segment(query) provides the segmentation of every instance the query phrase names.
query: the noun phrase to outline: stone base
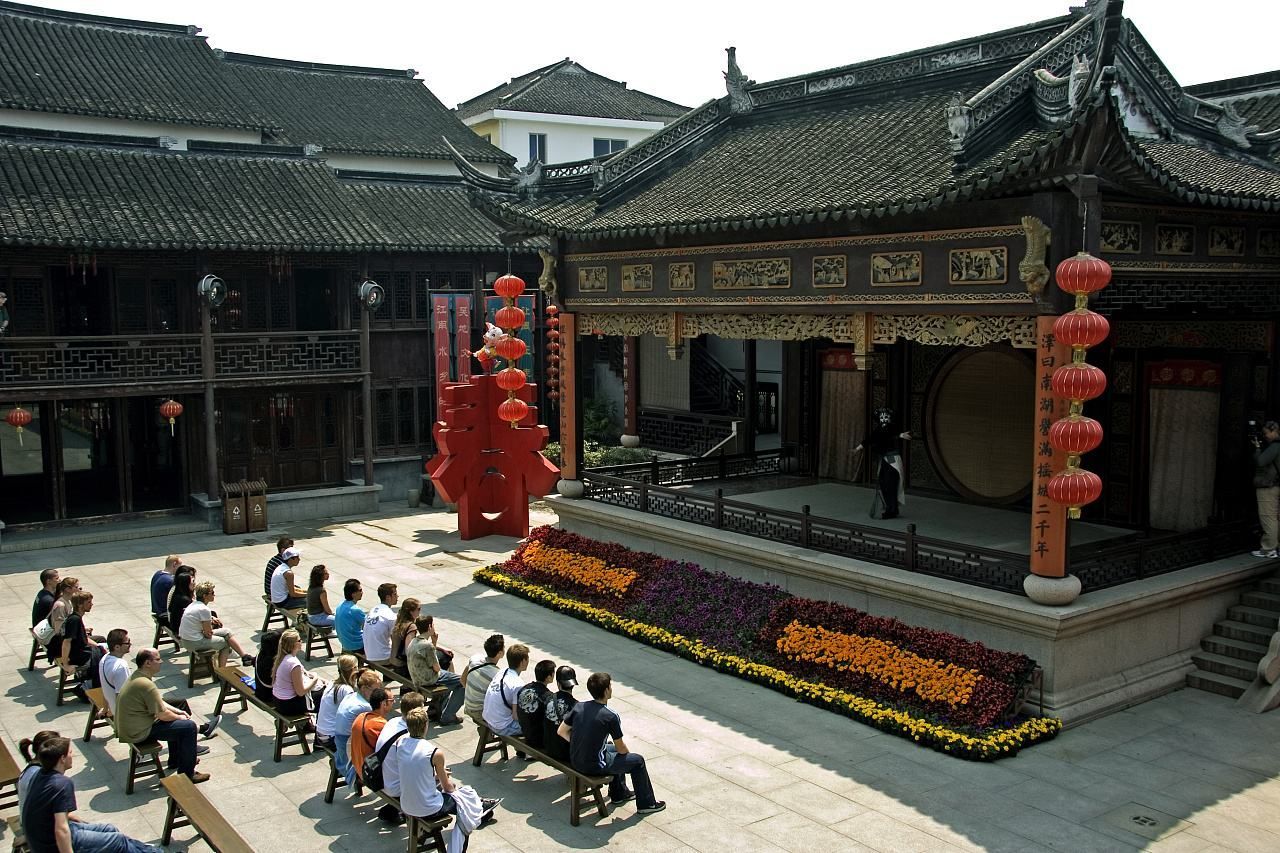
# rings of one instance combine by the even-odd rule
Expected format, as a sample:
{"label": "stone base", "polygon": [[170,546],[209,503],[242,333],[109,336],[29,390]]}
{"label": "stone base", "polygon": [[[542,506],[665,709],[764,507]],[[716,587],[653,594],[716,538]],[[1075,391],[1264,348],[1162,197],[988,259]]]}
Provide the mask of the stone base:
{"label": "stone base", "polygon": [[640,446],[641,440],[638,435],[634,435],[622,434],[620,437],[620,445],[627,448],[636,448]]}
{"label": "stone base", "polygon": [[583,497],[585,493],[585,487],[582,481],[576,480],[560,479],[557,484],[557,490],[560,495],[566,498],[574,499],[578,499]]}
{"label": "stone base", "polygon": [[1072,603],[1079,597],[1082,586],[1078,578],[1073,575],[1057,578],[1044,577],[1030,573],[1024,578],[1023,587],[1027,597],[1036,603],[1048,606],[1064,606]]}
{"label": "stone base", "polygon": [[[547,504],[559,514],[560,526],[579,534],[678,559],[754,581],[777,584],[792,594],[841,603],[878,616],[894,617],[910,624],[946,631],[993,648],[1026,653],[1043,668],[1043,712],[1074,724],[1137,704],[1184,686],[1193,653],[1244,590],[1274,571],[1272,564],[1242,555],[1087,594],[1066,605],[1046,606],[1015,594],[995,591],[593,502],[550,497]],[[1031,695],[1027,710],[1040,713],[1040,697]]]}

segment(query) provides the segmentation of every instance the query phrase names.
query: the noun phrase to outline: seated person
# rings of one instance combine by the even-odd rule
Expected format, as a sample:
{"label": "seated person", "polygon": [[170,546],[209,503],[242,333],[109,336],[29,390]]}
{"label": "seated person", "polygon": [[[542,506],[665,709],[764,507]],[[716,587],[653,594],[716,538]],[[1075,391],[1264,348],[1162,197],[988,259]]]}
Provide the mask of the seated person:
{"label": "seated person", "polygon": [[551,695],[548,687],[555,676],[556,664],[551,660],[542,660],[535,666],[534,680],[520,687],[516,695],[517,719],[525,741],[530,746],[541,749],[544,743],[542,722],[543,704],[546,696]]}
{"label": "seated person", "polygon": [[57,662],[62,657],[63,629],[65,620],[72,612],[71,596],[80,590],[79,580],[74,577],[62,577],[55,588],[55,601],[47,616],[54,633],[47,647],[47,659],[50,664]]}
{"label": "seated person", "polygon": [[346,581],[343,588],[344,600],[335,611],[335,631],[338,636],[342,652],[364,654],[363,637],[363,630],[366,617],[365,611],[357,605],[363,594],[362,583],[358,580],[353,578]]}
{"label": "seated person", "polygon": [[77,807],[74,783],[66,774],[73,764],[70,740],[60,737],[44,739],[38,752],[40,768],[30,779],[20,813],[22,827],[32,853],[83,851],[119,851],[123,853],[161,853],[161,848],[140,842],[123,835],[115,826],[104,823],[90,823],[79,820],[73,813]]}
{"label": "seated person", "polygon": [[388,666],[402,674],[407,675],[406,649],[408,644],[417,634],[416,622],[420,614],[421,606],[418,599],[410,597],[401,602],[391,633],[391,659]]}
{"label": "seated person", "polygon": [[255,698],[272,708],[276,702],[272,688],[275,666],[276,655],[280,645],[280,632],[273,630],[268,630],[262,634],[259,640],[259,649],[254,668],[254,692]]}
{"label": "seated person", "polygon": [[437,638],[432,615],[418,617],[416,624],[417,634],[410,642],[406,651],[409,674],[416,689],[428,691],[433,687],[440,686],[449,688],[449,693],[440,703],[436,712],[440,725],[453,725],[461,723],[458,713],[464,701],[464,689],[458,675],[442,668],[436,644]]}
{"label": "seated person", "polygon": [[98,665],[104,650],[91,640],[83,618],[93,607],[93,593],[81,589],[72,595],[72,611],[63,622],[63,640],[61,648],[60,665],[70,676],[80,670],[85,681],[74,684],[73,691],[84,703],[89,701],[85,691],[86,687],[100,687]]}
{"label": "seated person", "polygon": [[556,760],[566,764],[570,762],[569,744],[558,733],[559,726],[569,712],[578,703],[572,692],[577,683],[575,670],[568,666],[560,666],[556,672],[557,692],[547,694],[543,701],[543,752]]}
{"label": "seated person", "polygon": [[301,561],[301,550],[295,547],[289,547],[281,555],[282,561],[276,568],[271,576],[270,597],[272,604],[279,608],[296,609],[306,607],[306,591],[297,586],[295,570]]}
{"label": "seated person", "polygon": [[195,772],[198,750],[208,750],[196,743],[197,727],[189,715],[164,700],[154,682],[162,666],[163,660],[156,649],[143,649],[135,656],[137,670],[119,692],[116,705],[117,733],[120,740],[127,743],[139,744],[157,740],[166,742],[169,748],[168,767],[190,777],[193,782],[198,784],[210,778],[208,774]]}
{"label": "seated person", "polygon": [[[384,793],[397,798],[401,795],[399,746],[407,732],[406,715],[416,708],[422,708],[425,704],[425,700],[421,693],[409,691],[401,694],[399,704],[400,716],[388,719],[377,739],[374,751],[386,750],[382,765]],[[398,810],[393,808],[389,811],[384,807],[380,812],[380,816],[398,823],[403,819]]]}
{"label": "seated person", "polygon": [[379,602],[369,613],[365,620],[363,631],[364,654],[368,662],[386,666],[391,663],[391,633],[395,624],[397,614],[393,608],[398,602],[397,585],[392,583],[384,583],[379,586],[377,591]]}
{"label": "seated person", "polygon": [[328,569],[322,564],[318,564],[311,570],[307,592],[307,603],[308,623],[314,627],[323,628],[330,628],[334,626],[334,612],[329,603],[325,583],[329,577]]}
{"label": "seated person", "polygon": [[[107,632],[107,653],[103,657],[99,665],[101,687],[108,710],[107,716],[115,717],[119,692],[130,679],[130,670],[126,658],[131,646],[131,640],[126,629],[117,628]],[[205,739],[213,737],[221,721],[221,715],[214,715],[198,727],[197,731]],[[188,715],[192,715],[192,709],[186,700],[176,696],[164,696],[164,701]]]}
{"label": "seated person", "polygon": [[31,780],[41,769],[38,756],[41,746],[48,740],[52,738],[61,737],[57,731],[49,730],[41,730],[31,738],[23,738],[18,744],[20,752],[27,764],[20,772],[17,782],[17,791],[18,807],[20,811]]}
{"label": "seated person", "polygon": [[190,651],[216,650],[218,654],[218,668],[225,668],[231,649],[240,656],[242,664],[247,667],[254,664],[255,658],[247,653],[228,628],[223,627],[223,623],[212,614],[211,607],[215,597],[215,587],[212,582],[206,581],[199,583],[195,589],[195,599],[185,610],[180,622],[178,634],[184,648]]}
{"label": "seated person", "polygon": [[333,750],[335,746],[334,739],[338,707],[345,698],[355,692],[355,680],[359,661],[354,656],[343,654],[337,658],[337,677],[327,685],[317,703],[315,724],[316,730],[315,743],[318,748]]}
{"label": "seated person", "polygon": [[363,780],[363,765],[366,758],[375,751],[378,738],[386,724],[388,715],[392,713],[395,702],[394,697],[383,687],[377,687],[371,693],[369,699],[370,710],[359,714],[353,722],[348,749],[352,766],[358,779]]}
{"label": "seated person", "polygon": [[194,595],[196,568],[184,565],[179,567],[175,573],[169,593],[167,604],[168,622],[170,629],[176,635],[186,609],[194,600]]}
{"label": "seated person", "polygon": [[171,555],[166,558],[163,568],[155,572],[149,583],[151,606],[151,611],[153,615],[163,627],[169,628],[173,627],[169,624],[167,604],[169,593],[173,586],[175,573],[182,562],[180,556]]}
{"label": "seated person", "polygon": [[[310,713],[309,701],[311,690],[324,684],[323,680],[307,671],[297,656],[302,644],[299,632],[291,628],[283,632],[275,658],[272,687],[276,710],[284,716],[299,716]],[[313,725],[309,731],[315,731]]]}
{"label": "seated person", "polygon": [[505,640],[502,634],[494,634],[487,638],[484,644],[484,651],[473,656],[460,677],[465,689],[464,712],[475,721],[480,722],[486,694],[490,683],[498,671],[498,662],[505,652]]}
{"label": "seated person", "polygon": [[283,555],[286,549],[294,547],[294,540],[288,537],[281,537],[276,544],[276,553],[266,564],[264,578],[264,595],[268,596],[269,601],[271,594],[271,583],[272,577],[276,569],[284,560]]}
{"label": "seated person", "polygon": [[56,600],[55,592],[60,580],[59,570],[55,568],[45,568],[40,574],[41,588],[35,598],[32,610],[31,627],[34,628],[49,616]]}
{"label": "seated person", "polygon": [[[407,736],[400,742],[400,801],[402,810],[405,815],[427,820],[433,820],[458,813],[455,799],[458,789],[447,768],[443,753],[432,742],[425,739],[428,727],[428,716],[425,708],[415,708],[406,715]],[[482,799],[481,804],[481,823],[486,823],[500,803],[501,799]]]}
{"label": "seated person", "polygon": [[506,650],[507,667],[493,677],[485,696],[482,716],[486,725],[495,733],[510,736],[523,734],[519,723],[515,716],[517,694],[524,684],[521,675],[528,665],[529,652],[528,647],[522,644],[515,644]]}
{"label": "seated person", "polygon": [[370,699],[374,689],[382,687],[382,676],[374,670],[366,670],[359,675],[356,681],[356,690],[341,701],[335,716],[334,726],[335,764],[339,773],[345,777],[348,785],[354,787],[357,773],[351,764],[349,744],[355,719],[361,714],[371,709]]}
{"label": "seated person", "polygon": [[[656,800],[643,757],[629,751],[624,741],[619,716],[606,705],[612,696],[611,677],[608,673],[593,673],[586,684],[593,701],[579,702],[568,714],[559,726],[558,734],[569,743],[572,767],[579,772],[590,775],[613,774],[609,797],[614,805],[637,799],[637,814],[661,812],[666,806],[665,802]],[[631,776],[634,792],[626,788],[625,778],[627,774]]]}

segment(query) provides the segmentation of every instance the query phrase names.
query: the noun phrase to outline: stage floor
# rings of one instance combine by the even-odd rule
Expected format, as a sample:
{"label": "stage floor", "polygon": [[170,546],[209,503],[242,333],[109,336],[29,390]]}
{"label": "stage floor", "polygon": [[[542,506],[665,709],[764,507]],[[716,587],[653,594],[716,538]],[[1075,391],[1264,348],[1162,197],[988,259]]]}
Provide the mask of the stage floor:
{"label": "stage floor", "polygon": [[[898,518],[887,520],[871,517],[869,513],[874,496],[874,489],[849,483],[782,475],[697,483],[678,487],[712,495],[720,487],[725,497],[770,508],[798,512],[807,503],[811,514],[877,528],[905,531],[908,524],[915,524],[918,535],[1020,554],[1030,554],[1030,515],[1026,510],[996,508],[948,500],[908,495]],[[1070,525],[1070,545],[1075,546],[1133,535],[1133,530],[1086,522],[1075,522]]]}

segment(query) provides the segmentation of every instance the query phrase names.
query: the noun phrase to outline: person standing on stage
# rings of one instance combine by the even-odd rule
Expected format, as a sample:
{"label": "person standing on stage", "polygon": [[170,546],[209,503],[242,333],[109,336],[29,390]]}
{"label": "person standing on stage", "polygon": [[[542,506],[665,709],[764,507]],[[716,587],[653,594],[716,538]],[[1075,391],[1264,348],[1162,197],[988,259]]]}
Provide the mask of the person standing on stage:
{"label": "person standing on stage", "polygon": [[[873,428],[863,443],[856,446],[854,453],[865,448],[879,463],[877,494],[884,507],[881,519],[891,519],[900,515],[900,504],[905,503],[904,483],[905,473],[899,444],[900,440],[912,440],[911,432],[899,430],[892,410],[883,407],[877,411]],[[875,514],[874,502],[871,515]]]}

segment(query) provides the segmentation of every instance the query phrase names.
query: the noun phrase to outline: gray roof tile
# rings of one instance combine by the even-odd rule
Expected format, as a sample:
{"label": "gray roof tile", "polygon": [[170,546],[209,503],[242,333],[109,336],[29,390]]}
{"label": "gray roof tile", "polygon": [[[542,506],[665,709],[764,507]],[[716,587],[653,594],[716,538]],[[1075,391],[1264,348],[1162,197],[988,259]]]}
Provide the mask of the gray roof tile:
{"label": "gray roof tile", "polygon": [[687,107],[629,88],[625,84],[591,72],[572,60],[566,59],[512,80],[459,105],[456,112],[464,119],[495,109],[633,120],[669,121],[688,111]]}

